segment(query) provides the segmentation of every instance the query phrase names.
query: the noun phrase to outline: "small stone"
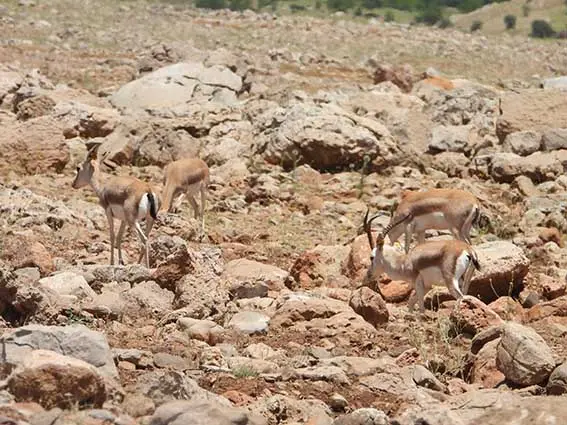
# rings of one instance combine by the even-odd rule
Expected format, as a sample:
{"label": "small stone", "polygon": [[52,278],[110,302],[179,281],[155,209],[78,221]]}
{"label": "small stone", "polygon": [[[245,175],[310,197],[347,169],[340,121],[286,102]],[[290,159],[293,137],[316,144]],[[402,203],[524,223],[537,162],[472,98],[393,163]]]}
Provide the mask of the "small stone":
{"label": "small stone", "polygon": [[348,405],[348,401],[342,395],[335,393],[330,397],[329,401],[329,405],[333,411],[340,412],[340,411],[344,411]]}

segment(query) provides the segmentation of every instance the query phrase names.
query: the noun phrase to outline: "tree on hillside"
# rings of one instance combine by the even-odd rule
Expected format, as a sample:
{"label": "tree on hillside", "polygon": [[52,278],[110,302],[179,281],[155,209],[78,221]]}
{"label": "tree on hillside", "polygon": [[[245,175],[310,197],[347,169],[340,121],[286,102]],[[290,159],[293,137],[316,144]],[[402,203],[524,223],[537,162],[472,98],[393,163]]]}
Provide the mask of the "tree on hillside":
{"label": "tree on hillside", "polygon": [[549,23],[543,20],[533,20],[531,26],[532,30],[530,36],[538,38],[549,38],[554,37],[556,33]]}
{"label": "tree on hillside", "polygon": [[516,16],[511,14],[509,14],[504,17],[504,21],[506,29],[509,30],[514,29],[516,25]]}
{"label": "tree on hillside", "polygon": [[476,20],[472,22],[471,26],[470,31],[473,32],[479,31],[482,27],[483,26],[483,22],[479,20]]}
{"label": "tree on hillside", "polygon": [[354,1],[352,0],[327,0],[327,6],[330,10],[339,11],[346,11],[350,9],[354,6]]}
{"label": "tree on hillside", "polygon": [[225,0],[196,0],[194,5],[198,8],[213,9],[222,9],[226,7],[226,3]]}
{"label": "tree on hillside", "polygon": [[438,22],[443,18],[442,10],[440,4],[438,0],[422,0],[421,5],[421,11],[416,17],[416,22],[425,24],[430,25],[434,25]]}

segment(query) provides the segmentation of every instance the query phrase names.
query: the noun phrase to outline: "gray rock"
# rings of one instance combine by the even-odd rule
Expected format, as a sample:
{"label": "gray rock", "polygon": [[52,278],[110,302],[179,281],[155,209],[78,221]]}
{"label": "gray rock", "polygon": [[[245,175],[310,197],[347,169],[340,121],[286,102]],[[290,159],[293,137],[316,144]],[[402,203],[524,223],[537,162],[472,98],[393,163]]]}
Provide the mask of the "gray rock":
{"label": "gray rock", "polygon": [[78,301],[89,300],[93,300],[97,294],[88,284],[83,276],[72,272],[63,272],[39,280],[39,284],[47,289],[55,292],[59,295],[76,297]]}
{"label": "gray rock", "polygon": [[561,77],[547,78],[542,81],[542,87],[545,89],[554,89],[567,90],[567,76],[559,76]]}
{"label": "gray rock", "polygon": [[504,241],[494,241],[481,244],[475,246],[481,268],[481,270],[475,272],[471,280],[470,287],[467,294],[478,298],[488,304],[496,299],[500,296],[513,295],[517,295],[523,288],[523,280],[529,269],[530,262],[521,248],[510,242]]}
{"label": "gray rock", "polygon": [[448,392],[447,387],[436,378],[428,369],[421,365],[415,365],[413,373],[413,380],[417,385],[437,391],[444,392]]}
{"label": "gray rock", "polygon": [[194,425],[266,425],[266,420],[257,417],[253,417],[248,413],[241,409],[227,406],[220,406],[214,403],[208,402],[198,402],[182,400],[167,403],[157,408],[150,421],[150,425],[185,425],[189,424]]}
{"label": "gray rock", "polygon": [[230,320],[228,326],[230,328],[232,328],[244,333],[249,334],[261,333],[267,331],[270,320],[270,318],[262,313],[249,311],[243,311],[234,315]]}
{"label": "gray rock", "polygon": [[567,363],[563,363],[552,371],[546,388],[549,395],[559,395],[567,393]]}
{"label": "gray rock", "polygon": [[518,385],[526,386],[539,384],[543,382],[548,378],[555,367],[555,362],[552,351],[542,337],[537,334],[533,329],[513,322],[509,322],[504,325],[501,339],[497,349],[497,367],[505,375],[506,379]]}
{"label": "gray rock", "polygon": [[464,152],[466,149],[469,143],[471,128],[468,126],[438,126],[432,129],[432,136],[428,148],[431,153],[450,152]]}
{"label": "gray rock", "polygon": [[546,151],[551,151],[556,150],[567,149],[567,128],[550,128],[552,129],[545,130],[542,135],[542,149]]}
{"label": "gray rock", "polygon": [[503,148],[521,156],[527,156],[540,150],[542,139],[541,134],[535,131],[522,131],[509,134],[505,139]]}
{"label": "gray rock", "polygon": [[494,181],[510,183],[517,177],[524,174],[536,183],[553,180],[558,176],[563,174],[563,165],[567,160],[567,150],[563,149],[549,152],[536,152],[530,155],[524,157],[511,153],[506,152],[493,154],[490,159],[489,172]]}
{"label": "gray rock", "polygon": [[111,96],[110,100],[113,105],[119,108],[145,110],[149,109],[154,110],[173,108],[184,105],[192,100],[197,93],[204,93],[212,97],[215,92],[222,89],[227,89],[234,92],[239,92],[242,87],[242,79],[224,66],[205,67],[202,63],[188,62],[183,62],[161,68],[123,86]]}
{"label": "gray rock", "polygon": [[289,168],[306,163],[317,170],[340,169],[348,169],[354,163],[359,169],[366,155],[370,162],[367,168],[376,169],[393,165],[402,160],[402,153],[385,126],[372,119],[361,117],[330,104],[319,105],[295,104],[287,110],[280,108],[266,112],[257,122],[258,130],[261,134],[258,139],[256,152],[262,155],[268,162]]}
{"label": "gray rock", "polygon": [[354,411],[348,414],[342,416],[336,419],[333,423],[333,425],[389,425],[389,420],[386,414],[380,410],[372,408],[362,408]]}
{"label": "gray rock", "polygon": [[64,327],[36,325],[27,325],[4,333],[0,339],[5,364],[12,368],[16,367],[30,353],[35,349],[50,350],[64,355],[82,360],[96,367],[102,374],[114,378],[118,378],[118,373],[116,369],[111,351],[105,336],[101,333],[89,329],[83,325],[73,325]]}
{"label": "gray rock", "polygon": [[187,376],[183,372],[158,370],[150,372],[140,375],[136,384],[136,392],[152,399],[157,407],[170,401],[183,399],[196,403],[213,403],[219,406],[231,407],[231,403],[223,397],[210,392],[200,387],[197,382]]}

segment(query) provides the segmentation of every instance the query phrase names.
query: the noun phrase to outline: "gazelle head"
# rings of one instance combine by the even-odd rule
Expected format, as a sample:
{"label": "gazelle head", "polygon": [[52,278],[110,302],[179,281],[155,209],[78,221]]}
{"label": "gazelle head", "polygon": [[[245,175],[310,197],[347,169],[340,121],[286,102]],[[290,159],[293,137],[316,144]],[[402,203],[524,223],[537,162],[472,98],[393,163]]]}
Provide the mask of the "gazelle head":
{"label": "gazelle head", "polygon": [[368,219],[369,211],[367,208],[363,223],[363,227],[367,235],[371,251],[370,260],[371,258],[371,264],[368,269],[366,279],[371,279],[375,276],[384,273],[384,259],[383,255],[384,241],[387,234],[395,227],[406,219],[406,217],[390,221],[390,222],[377,236],[375,241],[372,235],[371,225],[372,221],[381,216],[388,215],[388,212],[380,211]]}
{"label": "gazelle head", "polygon": [[97,151],[100,144],[96,144],[91,147],[87,153],[86,159],[82,164],[77,167],[77,173],[72,185],[73,188],[76,189],[86,186],[90,183],[95,170],[97,157]]}

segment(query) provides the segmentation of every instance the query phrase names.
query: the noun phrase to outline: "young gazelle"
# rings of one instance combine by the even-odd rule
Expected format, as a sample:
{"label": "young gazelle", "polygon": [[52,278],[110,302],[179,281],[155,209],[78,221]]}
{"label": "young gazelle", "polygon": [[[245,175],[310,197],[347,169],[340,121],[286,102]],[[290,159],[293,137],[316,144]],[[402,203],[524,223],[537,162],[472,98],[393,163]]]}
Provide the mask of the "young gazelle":
{"label": "young gazelle", "polygon": [[471,263],[479,271],[480,267],[476,254],[470,245],[465,242],[458,240],[430,241],[419,244],[406,253],[400,251],[393,246],[384,244],[385,237],[391,229],[404,221],[405,217],[393,221],[380,233],[374,242],[371,231],[371,222],[383,213],[380,212],[368,219],[369,210],[367,210],[363,224],[371,250],[371,264],[367,272],[366,281],[385,272],[392,279],[409,282],[415,289],[415,296],[411,297],[408,303],[408,309],[413,310],[417,298],[419,305],[420,313],[424,312],[424,304],[425,288],[430,289],[435,283],[444,283],[455,298],[459,299],[466,295],[472,274]]}
{"label": "young gazelle", "polygon": [[[167,165],[164,172],[164,186],[162,210],[170,212],[179,207],[185,194],[194,210],[195,219],[200,219],[201,230],[204,234],[205,226],[204,213],[206,201],[206,193],[208,189],[209,181],[209,169],[206,163],[202,160],[198,158],[185,158],[173,162]],[[194,197],[200,192],[201,198],[200,210]],[[177,201],[174,206],[174,199],[178,197]]]}
{"label": "young gazelle", "polygon": [[396,241],[405,233],[405,253],[409,252],[412,235],[417,233],[418,244],[425,241],[425,230],[430,229],[449,229],[457,239],[471,244],[470,233],[473,223],[477,222],[480,216],[480,205],[475,196],[466,191],[455,189],[432,189],[424,191],[403,191],[401,197],[401,201],[392,215],[390,225],[399,221],[398,225],[393,225],[388,237],[392,243]]}
{"label": "young gazelle", "polygon": [[[145,258],[145,267],[150,267],[148,238],[157,215],[159,201],[157,196],[149,184],[133,177],[125,176],[114,176],[103,173],[97,160],[97,150],[100,145],[96,145],[89,150],[86,160],[77,168],[77,174],[72,184],[75,189],[90,185],[98,197],[100,204],[105,210],[109,225],[111,247],[110,264],[114,265],[114,247],[117,246],[119,264],[123,264],[121,241],[127,225],[135,231],[143,246],[138,262],[141,263]],[[122,221],[115,241],[114,218]],[[142,230],[139,221],[146,219],[146,233]]]}

